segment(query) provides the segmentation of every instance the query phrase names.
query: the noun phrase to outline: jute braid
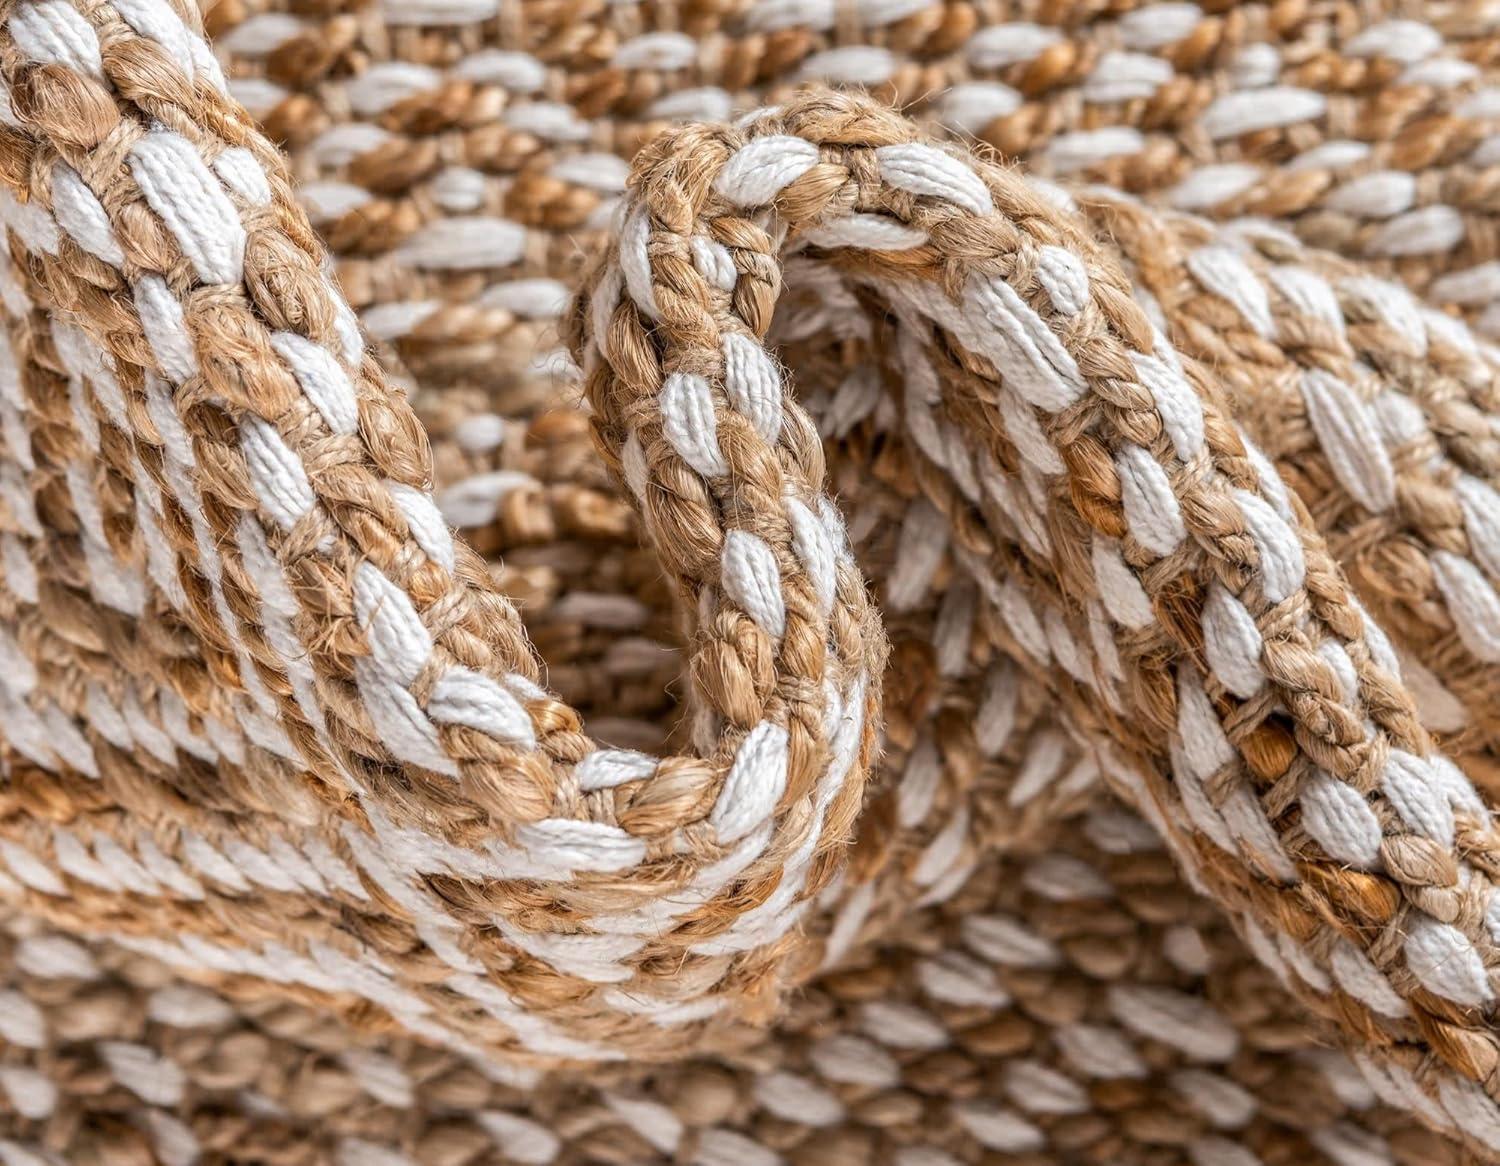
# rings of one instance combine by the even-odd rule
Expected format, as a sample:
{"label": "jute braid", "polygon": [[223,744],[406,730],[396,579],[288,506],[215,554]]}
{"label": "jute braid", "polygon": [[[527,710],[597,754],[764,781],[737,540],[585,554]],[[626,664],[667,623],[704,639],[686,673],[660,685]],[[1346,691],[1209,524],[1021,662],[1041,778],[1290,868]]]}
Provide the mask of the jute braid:
{"label": "jute braid", "polygon": [[[165,968],[111,951],[83,958],[75,945],[34,934],[13,955],[26,969],[5,1035],[28,1055],[0,1073],[0,1096],[19,1108],[5,1127],[12,1149],[51,1147],[71,1162],[99,1152],[103,1140],[140,1137],[167,1161],[189,1146],[210,1162],[227,1153],[246,1161],[415,1162],[497,1152],[512,1158],[654,1162],[675,1154],[712,1161],[879,1161],[940,1152],[967,1163],[997,1152],[1107,1161],[1212,1161],[1243,1144],[1309,1162],[1341,1162],[1359,1152],[1423,1164],[1447,1161],[1445,1150],[1369,1106],[1372,1095],[1347,1064],[1311,1043],[1290,1056],[1287,1042],[1310,1040],[1268,979],[1253,972],[1202,902],[1172,882],[1171,865],[1146,827],[1113,809],[1019,820],[998,834],[996,788],[978,840],[998,847],[942,911],[960,930],[938,956],[932,911],[902,924],[912,954],[887,946],[824,984],[766,1040],[729,1059],[608,1075],[595,1085],[511,1069],[497,1076],[417,1046],[350,1037],[347,1023],[268,999],[228,1001],[163,979]],[[1065,773],[1075,799],[1088,792],[1054,729],[1034,730],[1036,697],[1022,688],[1012,717],[952,715],[940,740],[956,759],[975,749],[960,740],[981,726],[984,748],[1035,785]],[[477,466],[474,403],[459,422],[439,413],[425,417],[437,448],[472,469],[555,482],[582,450],[559,436],[559,417],[508,426],[504,441]],[[518,510],[525,483],[507,498],[505,519],[468,535],[516,559],[546,520],[534,502]],[[1004,1083],[998,1097],[939,1103],[940,1081],[961,1096],[991,1073]],[[903,781],[902,804],[919,804],[925,767],[917,763]],[[1200,978],[1206,968],[1240,967],[1230,992]],[[527,604],[528,631],[542,644],[552,614]],[[547,457],[527,456],[525,431],[546,432]],[[254,1119],[241,1116],[235,1090],[255,1095]],[[562,489],[549,485],[557,521],[569,512]],[[850,1033],[828,1033],[830,1003]],[[903,649],[897,620],[897,649],[908,681],[913,657]],[[1107,1109],[1078,1109],[1091,1096],[1112,1097]],[[947,1045],[935,1047],[934,1020],[948,1027]],[[139,1136],[115,1123],[144,1119]],[[127,985],[99,970],[126,968]]]}
{"label": "jute braid", "polygon": [[[4,957],[20,970],[2,1016],[11,1052],[0,1069],[0,1146],[78,1162],[130,1150],[148,1160],[287,1164],[556,1162],[649,1163],[981,1163],[1004,1154],[1022,1162],[1165,1163],[1236,1162],[1233,1150],[1327,1166],[1364,1161],[1441,1166],[1460,1154],[1381,1106],[1349,1061],[1319,1045],[1271,975],[1249,964],[1211,908],[1174,882],[1173,865],[1148,828],[1121,809],[1056,818],[977,870],[971,887],[808,991],[774,1032],[722,1057],[659,1067],[614,1067],[586,1076],[477,1066],[454,1054],[351,1030],[349,1019],[278,998],[247,999],[181,983],[164,966],[138,954],[23,928],[0,941]],[[1205,969],[1238,966],[1234,983],[1210,986]]]}
{"label": "jute braid", "polygon": [[1403,674],[1425,677],[1417,689],[1426,725],[1455,734],[1458,748],[1493,751],[1499,656],[1493,639],[1500,607],[1494,588],[1497,447],[1488,420],[1500,401],[1494,356],[1445,316],[1416,302],[1405,289],[1251,223],[1229,234],[1200,221],[1152,212],[1095,188],[1082,199],[1085,213],[1120,246],[1134,277],[1184,351],[1223,372],[1235,408],[1296,494],[1310,503],[1312,517],[1379,620],[1415,656],[1403,663]]}
{"label": "jute braid", "polygon": [[[1349,961],[1348,951],[1334,951],[1329,969],[1320,969],[1308,961],[1308,952],[1287,935],[1278,936],[1250,920],[1242,920],[1251,947],[1263,961],[1279,969],[1283,982],[1307,984],[1320,990],[1336,985],[1335,999],[1347,994],[1333,1009],[1359,1033],[1368,1035],[1368,1017],[1355,1018],[1345,1010],[1348,999],[1358,999],[1378,1014],[1404,1010],[1364,975],[1364,969]],[[862,415],[862,404],[869,401],[869,393],[847,393],[858,378],[849,377],[833,400],[814,407],[826,432],[840,435],[851,444],[841,464],[841,448],[833,446],[831,468],[847,504],[853,506],[852,526],[861,531],[893,522],[886,514],[872,523],[862,518],[861,492],[867,491],[869,444],[856,433],[847,433],[851,417],[865,416],[864,424],[900,427],[882,435],[882,442],[898,442],[923,433],[923,427],[913,422],[914,413],[875,407]],[[1440,1089],[1440,1095],[1422,1100],[1424,1089],[1433,1088],[1441,1078],[1432,1074],[1430,1062],[1408,1046],[1382,1068],[1360,1058],[1361,1067],[1384,1096],[1404,1095],[1429,1122],[1450,1105],[1455,1118],[1437,1117],[1436,1124],[1447,1129],[1447,1121],[1456,1119],[1461,1128],[1481,1121],[1470,1105],[1474,1095],[1461,1087]],[[901,527],[900,549],[892,559],[875,559],[881,565],[868,567],[873,576],[895,583],[919,570],[935,591],[946,588],[949,599],[955,594],[943,548],[954,535],[932,531],[940,516],[919,496],[903,526],[897,516],[893,524]],[[1189,774],[1189,782],[1183,786],[1185,808],[1195,823],[1227,849],[1239,846],[1251,855],[1264,854],[1269,836],[1257,814],[1248,815],[1239,794],[1211,784],[1196,790]],[[788,325],[786,330],[815,337],[805,344],[827,346],[827,338],[818,334],[830,325],[841,343],[846,343],[833,321],[845,319],[852,305],[847,297],[834,299],[822,312],[808,305],[805,291],[813,286],[816,296],[829,296],[830,280],[812,278],[808,265],[791,259],[787,265],[793,285],[787,295],[806,320]],[[1275,736],[1259,736],[1247,734],[1241,747],[1247,760],[1261,772],[1276,772],[1270,766],[1285,765],[1284,742]],[[959,490],[945,480],[946,469],[917,477],[933,498],[942,499],[945,487],[950,504],[945,515],[956,531],[969,509]],[[838,369],[832,375],[803,349],[792,343],[785,350],[786,359],[799,370],[810,370],[815,383],[839,384]],[[1087,642],[1080,631],[1056,650],[1053,668],[1073,671],[1078,668],[1079,645]],[[1031,635],[1058,645],[1057,633],[1063,622],[1049,619],[1043,628],[1033,625]],[[1043,769],[1042,788],[1052,798],[1062,794],[1066,781],[1049,790],[1046,782],[1056,780],[1057,769]],[[1461,794],[1475,820],[1487,822],[1488,814],[1471,794]],[[1046,528],[1035,520],[1017,522],[1020,536],[1034,538]],[[1038,769],[1029,766],[1030,773],[1017,774],[1015,792],[1027,787],[1026,798],[1037,793],[1029,779]],[[953,754],[945,755],[945,765],[958,772],[964,772],[963,747],[959,745]],[[1137,780],[1127,771],[1118,767],[1113,774],[1127,790]],[[897,660],[901,659],[901,618],[893,621]],[[882,588],[882,601],[890,611],[896,587]],[[916,380],[903,370],[894,373],[895,383],[912,383]],[[1459,787],[1448,784],[1455,771],[1441,771],[1441,783],[1456,792]],[[1336,507],[1320,510],[1318,518],[1336,518],[1341,511]],[[985,724],[990,708],[973,715],[976,723]],[[1304,933],[1315,936],[1324,924],[1304,926]],[[1290,460],[1300,447],[1288,444],[1283,455]],[[997,634],[995,623],[982,623],[989,637]],[[936,543],[940,558],[935,566],[929,549]],[[932,448],[928,439],[917,438],[924,453]],[[1194,322],[1188,313],[1183,330],[1190,334]],[[1118,726],[1111,725],[1105,739],[1118,736]],[[835,278],[831,285],[841,290],[846,286],[842,278]],[[1302,258],[1318,267],[1320,258],[1308,255]],[[1168,829],[1167,821],[1154,819],[1159,829]],[[888,444],[880,460],[891,457]],[[1000,846],[1012,845],[1008,840],[995,839]],[[945,610],[954,606],[945,599],[941,605]],[[1149,292],[1141,289],[1141,294],[1149,300]],[[850,397],[853,404],[840,399]]]}
{"label": "jute braid", "polygon": [[[886,946],[821,984],[775,1031],[730,1059],[610,1074],[594,1084],[507,1069],[493,1085],[477,1068],[411,1044],[350,1037],[345,1021],[303,1012],[277,1000],[229,1000],[162,980],[163,967],[112,951],[88,959],[63,940],[33,935],[13,953],[26,970],[7,1039],[54,1046],[0,1070],[0,1105],[10,1095],[9,1149],[51,1147],[73,1161],[100,1152],[101,1141],[140,1138],[165,1160],[193,1146],[205,1161],[227,1154],[254,1161],[416,1162],[487,1153],[548,1162],[572,1155],[636,1164],[680,1154],[706,1161],[865,1161],[942,1153],[964,1163],[998,1152],[1108,1161],[1213,1160],[1238,1143],[1319,1163],[1362,1152],[1415,1163],[1445,1162],[1444,1150],[1370,1106],[1372,1095],[1348,1064],[1310,1043],[1288,1062],[1291,1019],[1272,982],[1242,967],[1232,990],[1200,1000],[1202,968],[1234,966],[1242,957],[1203,904],[1169,880],[1170,863],[1144,825],[1108,808],[999,822],[995,813],[1022,793],[1004,773],[1026,774],[1032,801],[1060,774],[1075,800],[1090,790],[1067,746],[1037,715],[1035,695],[1021,689],[1007,717],[991,699],[984,720],[952,708],[939,740],[954,759],[975,752],[974,729],[1003,768],[982,778],[994,807],[973,829],[990,854],[945,901],[946,931],[929,911],[900,925],[912,948]],[[474,401],[455,420],[446,410],[424,416],[438,449],[480,475],[504,472],[519,479],[498,522],[469,531],[469,540],[518,558],[545,525],[578,510],[562,480],[579,456],[577,416],[507,424],[504,440],[481,459]],[[931,778],[919,752],[907,776],[891,771],[907,819]],[[966,1094],[974,1074],[999,1074],[1000,1095],[938,1103],[936,1080]],[[533,640],[545,644],[553,614],[531,603],[522,608]],[[913,655],[902,647],[903,618],[895,626],[902,681],[911,682]],[[257,1095],[255,1119],[240,1117],[234,1089]],[[1099,1089],[1116,1098],[1105,1111],[1079,1110]],[[862,840],[885,814],[873,805],[861,825]],[[879,500],[866,483],[855,519]],[[850,1032],[828,1035],[828,1006]],[[942,821],[946,790],[938,789],[932,815]],[[873,569],[880,551],[866,546],[860,558]],[[100,973],[125,966],[128,985]],[[935,936],[954,934],[934,956]],[[942,1048],[934,1024],[949,1029]]]}
{"label": "jute braid", "polygon": [[[860,155],[917,141],[838,101],[749,126],[746,150],[789,117],[819,145],[742,168],[734,207],[703,193],[725,158],[719,130],[652,149],[620,226],[624,258],[571,331],[624,361],[613,380],[586,354],[592,427],[656,551],[594,549],[635,529],[600,468],[583,466],[580,413],[531,413],[567,362],[528,360],[621,178],[600,147],[623,154],[708,93],[636,114],[695,75],[671,60],[685,38],[652,35],[593,75],[635,12],[546,14],[528,53],[487,57],[475,45],[514,42],[513,14],[476,6],[336,16],[314,37],[262,20],[281,83],[319,88],[269,118],[277,136],[340,104],[365,48],[453,73],[372,71],[355,120],[294,163],[357,160],[368,199],[330,226],[344,284],[423,381],[418,413],[438,443],[436,495],[420,427],[356,336],[273,154],[217,93],[212,59],[174,11],[129,4],[6,8],[0,58],[17,124],[4,279],[9,355],[1,382],[6,786],[0,802],[5,897],[215,985],[242,1003],[288,994],[441,1046],[517,1084],[541,1081],[494,1057],[651,1059],[718,1050],[659,1079],[606,1069],[637,1151],[736,1162],[826,1157],[925,1165],[1022,1152],[1054,1159],[1248,1161],[1244,1155],[1433,1161],[1440,1152],[1376,1115],[1291,1114],[1272,1064],[1236,1061],[1268,1016],[1221,1004],[1182,933],[1152,933],[1128,967],[1063,926],[1063,963],[1024,930],[1046,910],[1007,897],[1007,884],[1095,913],[1154,849],[1137,824],[1087,827],[1117,867],[1062,832],[1106,771],[1234,918],[1257,957],[1340,1026],[1368,1086],[1327,1067],[1340,1106],[1368,1107],[1371,1090],[1488,1156],[1499,1145],[1488,1086],[1489,814],[1457,769],[1430,752],[1414,710],[1461,747],[1487,743],[1485,635],[1489,356],[1457,328],[1288,239],[1152,216],[1124,246],[1136,287],[1037,189],[949,168],[926,145],[886,173]],[[922,86],[986,44],[1034,53],[988,65],[1019,94],[1057,68],[1028,163],[1100,176],[1221,213],[1258,172],[1301,237],[1388,255],[1375,236],[1439,247],[1481,158],[1484,29],[1451,12],[1425,40],[1378,9],[1313,17],[1252,6],[1225,16],[1174,5],[1026,40],[1018,15],[931,10],[785,13],[758,42],[700,67],[747,105],[780,93],[791,70],[893,82],[837,44],[861,23],[926,63],[900,80]],[[0,1156],[62,1153],[80,1115],[128,1114],[144,1153],[180,1161],[237,1152],[207,1093],[167,1086],[193,1057],[125,1023],[93,1029],[113,1101],[58,1104],[71,1078],[16,1055],[0,1086],[20,1115]],[[1321,372],[1418,410],[1426,435],[1382,433],[1404,483],[1383,508],[1337,436],[1255,423],[1281,381],[1246,387],[1242,370]],[[399,1162],[574,1153],[556,1088],[458,1131],[371,1123],[300,1136],[310,1160]],[[1308,149],[1379,112],[1373,87],[1396,79],[1390,135],[1449,142],[1458,167],[1391,213],[1393,153]],[[825,455],[859,558],[891,620],[895,652],[882,786],[866,790],[880,649],[840,520],[822,495]],[[1301,338],[1270,269],[1294,262],[1339,288],[1348,346]],[[1312,530],[1327,533],[1377,617],[1467,707],[1458,725],[1366,619]],[[15,964],[89,994],[88,954],[24,922]],[[1383,593],[1393,574],[1362,558],[1364,510],[1427,560],[1421,593]],[[955,1049],[981,1049],[1003,1100],[911,1117],[900,1093],[961,1095]],[[743,1028],[809,976],[818,1054]],[[1104,135],[1060,138],[1117,103],[1143,150],[1189,181],[1138,180]],[[680,605],[696,708],[669,734],[663,611]],[[1108,89],[1162,71],[1129,55],[1171,60],[1183,113]],[[670,1083],[725,1074],[755,1105],[698,1110]],[[1326,206],[1293,176],[1305,165],[1378,179]],[[1159,1081],[1200,1116],[1153,1128],[1137,1080]],[[1036,974],[1037,962],[1123,983],[1104,1000]],[[1176,295],[1181,248],[1236,251],[1245,270],[1185,261],[1192,291]],[[1432,262],[1460,270],[1483,250],[1483,210],[1464,223],[1468,248]],[[400,1092],[388,1063],[354,1059],[383,1102]],[[1009,903],[1023,931],[952,923]],[[961,304],[983,280],[1001,307],[976,325]],[[1224,1081],[1170,1076],[1170,1058],[1223,1067]],[[1071,403],[1029,399],[1073,382],[1060,351],[1087,386]],[[1276,123],[1198,137],[1237,110]],[[1027,1016],[969,1035],[1009,995]],[[469,528],[488,565],[448,538],[443,518]],[[1401,259],[1393,269],[1430,291],[1432,265]],[[1299,496],[1234,431],[1244,421]],[[1178,360],[1152,324],[1222,372]],[[1269,291],[1272,336],[1261,336],[1253,285]],[[1280,1115],[1246,1126],[1243,1090]],[[987,76],[959,98],[997,110]],[[1326,35],[1345,63],[1303,55]],[[651,628],[634,646],[605,632]]]}
{"label": "jute braid", "polygon": [[[1500,506],[1494,495],[1494,442],[1488,418],[1495,408],[1494,355],[1448,317],[1421,305],[1402,286],[1378,279],[1263,224],[1244,223],[1225,231],[1188,216],[1149,210],[1103,187],[1090,187],[1075,206],[1115,243],[1134,274],[1135,292],[1160,327],[1174,335],[1185,352],[1224,371],[1233,412],[1242,418],[1283,477],[1310,506],[1310,516],[1351,574],[1357,589],[1406,654],[1402,666],[1429,728],[1438,729],[1489,786],[1495,651],[1490,638],[1500,607],[1495,598],[1491,526]],[[867,393],[840,402],[835,424],[847,425],[877,408],[879,395]],[[816,358],[799,350],[793,363],[801,369]]]}
{"label": "jute braid", "polygon": [[[1422,24],[1399,9],[1276,11],[1254,4],[1208,14],[1191,5],[1145,6],[1122,17],[1011,5],[975,16],[937,8],[859,10],[841,34],[861,45],[827,61],[926,54],[962,84],[929,102],[927,93],[909,94],[911,107],[954,128],[979,133],[1034,168],[1050,166],[1042,140],[1034,148],[1013,128],[1041,114],[1065,131],[1067,120],[1173,127],[1172,150],[1214,98],[1276,112],[1264,86],[1303,90],[1302,107],[1319,106],[1318,94],[1359,94],[1367,113],[1339,121],[1347,139],[1319,137],[1303,122],[1284,139],[1234,134],[1210,144],[1228,159],[1175,188],[1176,173],[1141,176],[1139,163],[1099,157],[1093,171],[1185,206],[1295,216],[1314,208],[1321,224],[1349,214],[1416,241],[1426,211],[1410,203],[1410,190],[1420,189],[1483,192],[1486,166],[1485,25],[1462,7],[1421,13]],[[470,140],[452,103],[461,91],[476,104],[506,92],[518,124],[530,104],[558,96],[560,76],[589,96],[588,112],[610,136],[636,115],[642,87],[659,95],[687,85],[686,104],[665,102],[643,117],[647,123],[726,110],[760,98],[722,87],[736,73],[704,62],[740,58],[720,51],[719,31],[694,29],[696,55],[685,53],[685,37],[620,8],[582,18],[614,55],[606,67],[561,39],[541,35],[534,53],[475,51],[443,38],[383,49],[384,14],[355,5],[323,25],[240,8],[216,8],[217,28],[233,34],[235,74],[300,150],[315,215],[329,227],[386,224],[399,206],[402,233],[346,247],[345,277],[358,287],[399,278],[446,286],[493,281],[480,310],[472,297],[451,306],[429,297],[380,307],[370,321],[397,337],[431,382],[452,374],[451,340],[460,338],[478,362],[526,343],[550,293],[527,273],[566,267],[570,259],[541,244],[548,232],[599,223],[624,170],[595,147],[632,150],[636,132],[573,144],[569,121],[537,122],[523,151],[435,170],[451,147]],[[522,178],[487,227],[523,226],[527,242],[490,273],[446,270],[470,257],[401,242],[430,218],[484,210],[514,165]],[[779,78],[832,46],[822,14],[752,5],[725,9],[714,21],[726,39],[752,55],[769,51],[766,32],[775,32]],[[302,120],[296,110],[339,108],[347,85],[337,73],[374,52],[422,65],[425,69],[377,68],[393,84],[377,111],[374,84],[359,89],[373,103],[346,124]],[[1234,158],[1278,158],[1287,150],[1285,188],[1261,198],[1223,195],[1253,170]],[[1482,267],[1448,281],[1483,308]],[[1438,179],[1444,160],[1472,155],[1473,178]],[[454,15],[413,11],[400,19],[440,30]],[[1460,257],[1435,240],[1436,254],[1408,263],[1452,266]],[[1454,117],[1427,117],[1432,100],[1463,108]],[[527,11],[530,26],[550,30],[553,16]],[[1080,103],[1061,98],[1071,85],[1089,97]],[[252,77],[274,76],[277,85],[254,90]],[[1132,96],[1109,98],[1129,75]],[[442,342],[442,366],[430,362],[433,342]],[[1313,236],[1347,246],[1344,234]],[[312,108],[298,91],[324,98]],[[309,53],[313,41],[336,49]],[[464,219],[472,236],[482,221]]]}

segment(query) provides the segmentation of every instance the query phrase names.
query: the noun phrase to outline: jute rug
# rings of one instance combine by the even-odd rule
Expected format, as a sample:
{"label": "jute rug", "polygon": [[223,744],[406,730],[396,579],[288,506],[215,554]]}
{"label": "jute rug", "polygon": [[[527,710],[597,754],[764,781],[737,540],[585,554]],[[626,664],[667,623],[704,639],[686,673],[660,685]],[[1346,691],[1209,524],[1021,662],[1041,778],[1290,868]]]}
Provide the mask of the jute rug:
{"label": "jute rug", "polygon": [[1500,1156],[1495,1007],[1500,566],[1494,193],[1500,146],[1494,19],[1481,5],[570,4],[478,1],[214,8],[203,15],[158,0],[0,2],[3,359],[0,363],[0,919],[0,1163],[837,1163],[1453,1163]]}

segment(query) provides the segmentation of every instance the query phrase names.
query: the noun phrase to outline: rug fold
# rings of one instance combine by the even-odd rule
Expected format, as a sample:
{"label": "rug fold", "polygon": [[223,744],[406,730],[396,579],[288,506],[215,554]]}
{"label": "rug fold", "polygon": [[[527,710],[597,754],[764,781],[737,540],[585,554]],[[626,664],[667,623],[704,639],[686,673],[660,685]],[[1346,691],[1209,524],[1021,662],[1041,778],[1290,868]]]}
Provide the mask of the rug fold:
{"label": "rug fold", "polygon": [[[1495,697],[1500,691],[1500,359],[1465,324],[1368,265],[1316,249],[1327,220],[1211,222],[1107,187],[1054,185],[1042,160],[1012,168],[869,97],[810,85],[747,114],[643,134],[611,223],[560,320],[566,374],[581,395],[512,421],[406,377],[352,310],[285,157],[235,99],[194,15],[161,0],[0,1],[0,304],[0,890],[18,974],[152,991],[149,1017],[208,1016],[207,991],[248,1010],[307,1009],[287,1030],[346,1029],[367,1083],[372,1036],[477,1067],[519,1113],[538,1081],[585,1090],[661,1155],[689,1146],[632,1066],[691,1083],[711,1064],[750,1080],[777,1058],[853,1090],[883,1090],[955,1032],[1027,1118],[967,1084],[950,1095],[978,1152],[1027,1153],[1067,1141],[1039,1118],[1109,1107],[1101,1080],[1166,1076],[1212,1114],[1203,1067],[1241,1061],[1251,1023],[1203,986],[1215,927],[1304,1009],[1342,1097],[1402,1110],[1488,1159],[1500,1152]],[[604,629],[650,618],[673,627],[679,660],[620,634],[599,655],[538,637],[531,587],[551,584]],[[616,665],[681,696],[655,742],[628,739],[629,709],[574,696]],[[857,1103],[786,1078],[752,1088],[784,1120],[835,1127]],[[1113,903],[1164,954],[1117,962],[1108,939],[1044,904]],[[462,517],[524,477],[536,544],[585,543],[539,561],[523,539]],[[0,1010],[0,1036],[17,1050],[44,1047],[42,1013],[18,991]],[[52,1113],[18,1055],[0,1067],[10,1106],[36,1122]],[[165,1064],[140,1032],[101,1053],[119,1082]],[[756,1161],[720,1114],[691,1143],[700,1160]],[[1153,910],[1120,888],[1163,887],[1175,872],[1209,903]],[[484,220],[455,218],[455,250],[510,247]],[[163,1068],[149,1107],[156,1141],[184,1091]],[[1003,1019],[1018,999],[1059,1033],[1048,1047]],[[1195,1162],[1236,1162],[1221,1136],[1180,1138]],[[466,501],[445,473],[490,457]],[[475,413],[503,423],[490,444],[476,438]],[[0,1137],[4,1166],[33,1151]]]}

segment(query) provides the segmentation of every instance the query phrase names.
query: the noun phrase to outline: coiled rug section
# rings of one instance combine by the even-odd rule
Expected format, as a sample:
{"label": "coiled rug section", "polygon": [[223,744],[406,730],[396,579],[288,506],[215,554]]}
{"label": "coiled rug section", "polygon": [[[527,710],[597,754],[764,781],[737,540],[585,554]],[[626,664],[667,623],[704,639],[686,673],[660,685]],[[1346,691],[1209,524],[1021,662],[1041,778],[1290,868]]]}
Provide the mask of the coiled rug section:
{"label": "coiled rug section", "polygon": [[[687,128],[641,151],[614,250],[574,319],[599,435],[651,519],[652,486],[641,467],[664,461],[691,473],[686,489],[708,491],[723,473],[720,419],[757,411],[746,370],[775,367],[762,344],[794,255],[819,278],[842,283],[852,303],[876,304],[872,329],[911,439],[932,464],[930,496],[951,521],[966,523],[958,555],[1019,661],[1052,690],[1114,763],[1115,779],[1175,844],[1188,869],[1252,932],[1284,953],[1314,1004],[1417,1071],[1459,1106],[1490,1111],[1494,937],[1487,922],[1496,839],[1487,809],[1461,770],[1432,747],[1388,643],[1269,460],[1238,430],[1214,376],[1181,356],[1137,303],[1117,262],[1088,240],[1080,223],[1008,172],[935,145],[899,115],[862,99],[814,93],[744,120],[740,128]],[[660,431],[624,432],[621,407],[652,396],[664,402]]]}

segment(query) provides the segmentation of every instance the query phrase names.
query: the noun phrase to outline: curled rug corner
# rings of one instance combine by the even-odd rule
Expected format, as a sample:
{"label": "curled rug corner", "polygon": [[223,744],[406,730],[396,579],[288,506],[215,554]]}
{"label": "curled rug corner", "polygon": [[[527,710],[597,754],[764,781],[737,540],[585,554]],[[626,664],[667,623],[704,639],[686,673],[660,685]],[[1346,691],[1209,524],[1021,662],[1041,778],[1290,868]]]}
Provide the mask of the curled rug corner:
{"label": "curled rug corner", "polygon": [[[616,246],[588,283],[573,325],[600,440],[642,507],[646,528],[671,507],[707,503],[729,513],[817,455],[785,437],[763,485],[746,486],[725,454],[783,427],[787,381],[806,394],[825,392],[832,349],[849,375],[865,360],[897,439],[907,443],[934,525],[942,523],[994,647],[1048,694],[1120,791],[1167,839],[1191,881],[1223,906],[1249,944],[1314,1010],[1333,1020],[1371,1075],[1444,1127],[1481,1141],[1494,1136],[1491,880],[1496,840],[1487,803],[1424,729],[1388,639],[1358,598],[1311,516],[1323,500],[1298,498],[1235,414],[1254,399],[1177,350],[1131,285],[1117,250],[1096,243],[1081,212],[971,153],[937,144],[896,113],[862,99],[824,93],[799,97],[728,127],[685,128],[648,145],[637,159]],[[1272,308],[1243,248],[1225,244],[1192,252],[1223,299]],[[1305,375],[1305,408],[1330,428],[1361,423],[1363,406]],[[888,611],[921,609],[934,578],[903,573],[917,556],[906,555],[883,581]],[[861,485],[835,442],[827,451],[841,503],[857,514]],[[631,432],[624,419],[658,406],[661,420]],[[1095,222],[1107,220],[1109,198],[1096,195]],[[799,301],[812,295],[814,319],[800,319]],[[1328,455],[1358,453],[1326,439]],[[654,483],[677,471],[667,496]]]}

